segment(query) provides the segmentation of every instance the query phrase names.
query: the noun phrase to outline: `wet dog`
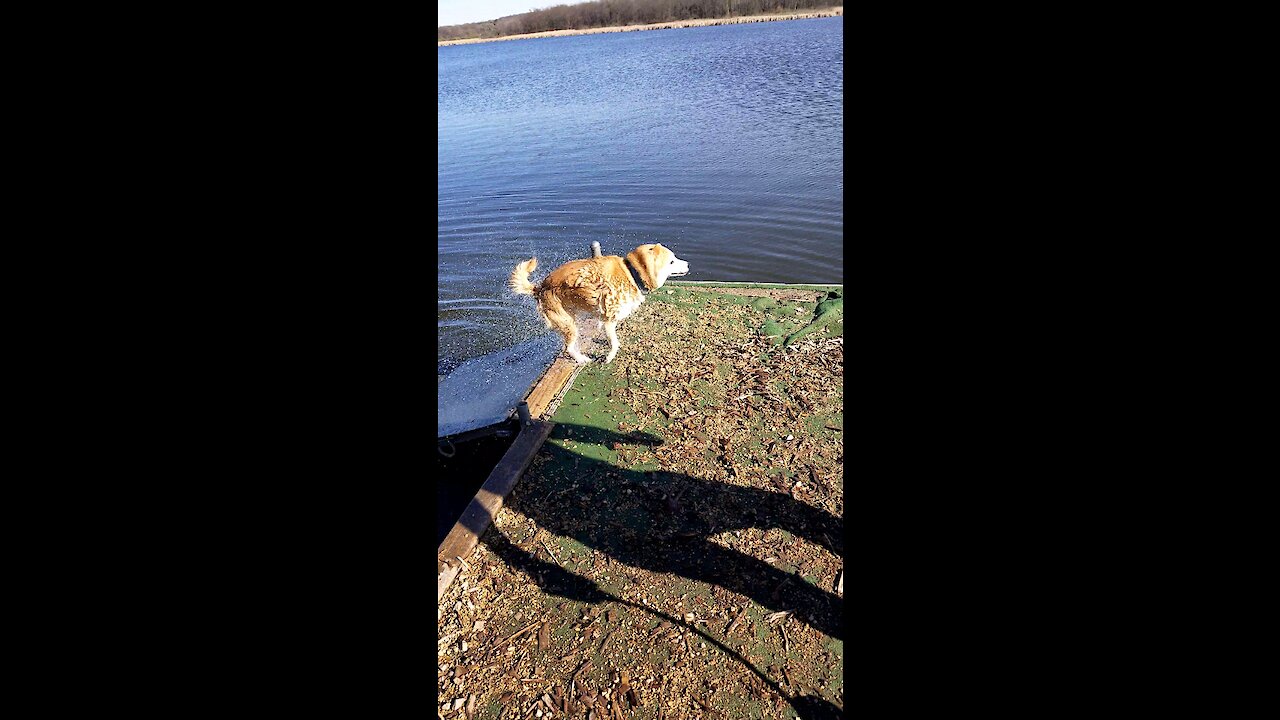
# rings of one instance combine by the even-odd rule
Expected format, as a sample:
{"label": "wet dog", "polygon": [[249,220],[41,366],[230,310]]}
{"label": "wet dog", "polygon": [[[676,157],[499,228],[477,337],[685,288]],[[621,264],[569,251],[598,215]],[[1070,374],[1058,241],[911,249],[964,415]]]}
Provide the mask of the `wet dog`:
{"label": "wet dog", "polygon": [[532,258],[517,265],[509,280],[509,287],[517,294],[533,296],[546,325],[560,333],[564,339],[566,352],[579,364],[591,361],[576,348],[579,333],[576,320],[589,318],[601,322],[610,343],[606,364],[614,359],[620,347],[615,326],[634,312],[644,301],[644,295],[632,274],[650,291],[661,288],[669,277],[686,275],[689,270],[687,262],[679,259],[668,249],[660,244],[648,244],[637,247],[624,258],[616,256],[606,256],[569,262],[557,268],[536,285],[529,281],[529,275],[537,266],[537,258]]}

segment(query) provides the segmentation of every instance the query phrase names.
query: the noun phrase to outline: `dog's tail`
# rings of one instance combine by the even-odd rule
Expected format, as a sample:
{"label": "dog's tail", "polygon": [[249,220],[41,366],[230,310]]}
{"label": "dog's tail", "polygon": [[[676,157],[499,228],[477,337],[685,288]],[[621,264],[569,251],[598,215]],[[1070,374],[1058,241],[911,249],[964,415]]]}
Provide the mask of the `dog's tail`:
{"label": "dog's tail", "polygon": [[528,277],[537,267],[537,257],[528,260],[517,265],[511,275],[509,281],[509,287],[514,293],[524,295],[534,295],[535,291],[535,286],[529,282]]}

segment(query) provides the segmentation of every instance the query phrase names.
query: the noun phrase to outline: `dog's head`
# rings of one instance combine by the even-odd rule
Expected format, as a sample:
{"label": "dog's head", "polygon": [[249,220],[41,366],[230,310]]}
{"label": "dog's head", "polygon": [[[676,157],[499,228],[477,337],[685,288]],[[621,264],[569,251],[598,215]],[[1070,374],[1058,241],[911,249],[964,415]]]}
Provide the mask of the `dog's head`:
{"label": "dog's head", "polygon": [[638,247],[626,256],[627,260],[637,272],[648,289],[655,290],[662,287],[669,277],[688,275],[689,269],[688,263],[677,258],[673,252],[660,244],[646,244]]}

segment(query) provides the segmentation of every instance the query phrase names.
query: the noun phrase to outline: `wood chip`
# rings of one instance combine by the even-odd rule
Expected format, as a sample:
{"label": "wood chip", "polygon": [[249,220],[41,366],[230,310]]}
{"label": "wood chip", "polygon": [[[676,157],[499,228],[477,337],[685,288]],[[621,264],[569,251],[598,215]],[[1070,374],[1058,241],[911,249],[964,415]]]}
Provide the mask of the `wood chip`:
{"label": "wood chip", "polygon": [[540,650],[544,650],[548,649],[550,645],[549,630],[549,622],[543,622],[538,634],[538,645]]}
{"label": "wood chip", "polygon": [[628,672],[624,670],[620,675],[618,693],[615,697],[615,702],[619,701],[621,697],[630,693],[631,688],[629,680],[630,680]]}
{"label": "wood chip", "polygon": [[843,570],[841,570],[838,575],[836,586],[836,591],[839,595],[843,596]]}
{"label": "wood chip", "polygon": [[699,698],[693,696],[692,700],[705,711],[713,717],[720,717],[720,713],[708,704]]}

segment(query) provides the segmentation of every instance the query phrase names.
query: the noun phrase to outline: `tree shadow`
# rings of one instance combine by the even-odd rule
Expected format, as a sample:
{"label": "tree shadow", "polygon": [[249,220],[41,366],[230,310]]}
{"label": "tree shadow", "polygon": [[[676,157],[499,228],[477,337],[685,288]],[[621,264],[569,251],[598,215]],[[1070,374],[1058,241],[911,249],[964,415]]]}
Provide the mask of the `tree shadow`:
{"label": "tree shadow", "polygon": [[[618,467],[549,442],[543,445],[544,472],[527,474],[516,489],[514,505],[550,532],[571,538],[622,563],[658,573],[672,573],[738,593],[769,609],[794,611],[795,618],[834,638],[843,639],[841,598],[761,560],[709,540],[713,534],[750,528],[781,529],[843,556],[843,519],[783,494],[707,480],[680,473],[635,471]],[[599,445],[659,445],[662,440],[647,433],[622,434],[600,428],[560,424],[552,436]],[[778,554],[785,560],[786,547],[779,547]]]}
{"label": "tree shadow", "polygon": [[792,695],[738,652],[704,631],[652,606],[644,605],[618,597],[604,590],[588,578],[541,559],[518,546],[495,527],[491,527],[482,540],[491,550],[511,568],[527,574],[544,593],[586,603],[594,604],[608,601],[629,606],[667,621],[673,625],[686,627],[747,668],[758,677],[776,694],[792,705],[799,717],[815,720],[837,720],[843,717],[842,710],[826,699],[812,695]]}

